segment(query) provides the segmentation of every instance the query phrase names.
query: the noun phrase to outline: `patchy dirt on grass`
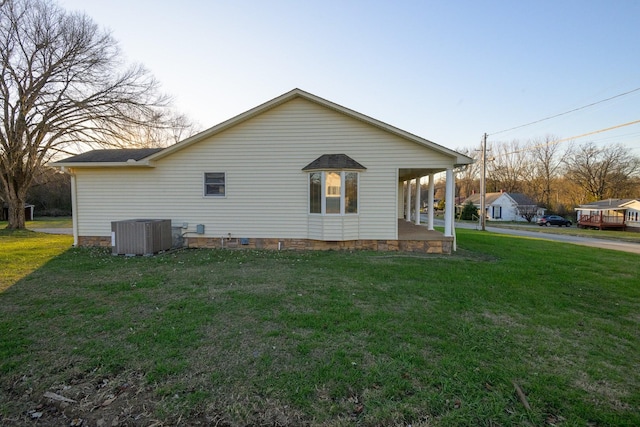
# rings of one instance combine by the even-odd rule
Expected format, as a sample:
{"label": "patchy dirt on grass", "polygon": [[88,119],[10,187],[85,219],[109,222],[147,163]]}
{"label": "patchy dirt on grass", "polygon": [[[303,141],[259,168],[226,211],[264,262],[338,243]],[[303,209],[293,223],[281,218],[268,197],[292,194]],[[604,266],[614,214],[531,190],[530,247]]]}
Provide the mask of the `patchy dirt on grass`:
{"label": "patchy dirt on grass", "polygon": [[592,396],[592,400],[594,404],[601,405],[603,404],[608,405],[619,410],[632,410],[631,406],[621,400],[627,396],[627,392],[618,388],[611,381],[603,380],[594,380],[587,374],[582,372],[576,380],[575,385],[587,392]]}
{"label": "patchy dirt on grass", "polygon": [[521,321],[517,320],[513,315],[502,314],[498,314],[487,311],[482,313],[482,316],[492,321],[495,325],[507,327],[512,328],[519,328],[523,326]]}
{"label": "patchy dirt on grass", "polygon": [[0,415],[0,424],[20,426],[26,425],[67,426],[138,426],[163,425],[152,418],[158,402],[152,389],[145,382],[141,374],[134,372],[129,372],[110,377],[90,374],[80,374],[70,380],[68,384],[60,384],[43,391],[26,376],[12,379],[12,384],[6,387],[8,380],[3,387],[7,401],[2,403],[5,408],[15,409],[10,416]]}
{"label": "patchy dirt on grass", "polygon": [[[190,390],[171,391],[158,389],[156,385],[150,385],[140,372],[125,372],[115,376],[93,375],[79,375],[67,384],[60,384],[43,391],[32,386],[30,377],[13,378],[9,387],[4,386],[10,382],[4,381],[0,403],[5,413],[0,413],[0,426],[31,426],[38,425],[56,427],[115,427],[134,426],[155,427],[180,425],[191,426],[221,426],[244,425],[239,422],[244,419],[247,425],[266,425],[281,426],[306,424],[299,413],[289,411],[287,406],[267,399],[259,400],[251,396],[242,396],[238,393],[229,396],[226,402],[209,401],[188,411],[185,415],[183,398]],[[225,416],[218,409],[217,404],[227,405]]]}

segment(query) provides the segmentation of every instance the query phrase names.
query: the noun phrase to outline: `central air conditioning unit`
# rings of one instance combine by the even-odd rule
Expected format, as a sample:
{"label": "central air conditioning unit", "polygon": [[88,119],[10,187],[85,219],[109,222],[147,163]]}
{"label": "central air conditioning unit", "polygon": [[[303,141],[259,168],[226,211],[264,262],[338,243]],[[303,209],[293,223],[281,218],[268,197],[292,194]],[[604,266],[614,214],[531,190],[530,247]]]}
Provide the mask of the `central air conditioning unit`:
{"label": "central air conditioning unit", "polygon": [[163,219],[131,219],[133,220],[115,221],[111,223],[112,239],[112,255],[152,255],[162,251],[169,250],[172,246],[172,239],[171,220]]}

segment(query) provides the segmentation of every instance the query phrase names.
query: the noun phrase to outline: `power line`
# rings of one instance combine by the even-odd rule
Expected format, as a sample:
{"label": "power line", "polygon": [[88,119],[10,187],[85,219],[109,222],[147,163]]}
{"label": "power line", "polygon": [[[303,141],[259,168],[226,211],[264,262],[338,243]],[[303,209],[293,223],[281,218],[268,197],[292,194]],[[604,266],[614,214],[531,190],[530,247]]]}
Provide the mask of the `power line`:
{"label": "power line", "polygon": [[577,108],[561,113],[557,114],[541,119],[525,124],[514,127],[496,132],[488,134],[490,136],[514,130],[535,124],[548,120],[593,106],[604,102],[624,96],[635,92],[640,91],[640,87],[611,97]]}
{"label": "power line", "polygon": [[551,141],[533,146],[524,147],[523,149],[511,152],[505,153],[498,153],[493,156],[495,157],[504,156],[523,152],[528,151],[546,146],[558,144],[563,142],[581,138],[587,136],[596,134],[632,125],[640,123],[640,120],[637,120],[629,122],[597,130],[574,136]]}
{"label": "power line", "polygon": [[558,143],[574,139],[578,139],[587,136],[604,132],[611,130],[617,129],[623,127],[629,126],[635,124],[640,123],[640,120],[636,120],[631,122],[630,122],[610,127],[594,131],[579,135],[567,138],[564,138],[557,141],[557,143]]}

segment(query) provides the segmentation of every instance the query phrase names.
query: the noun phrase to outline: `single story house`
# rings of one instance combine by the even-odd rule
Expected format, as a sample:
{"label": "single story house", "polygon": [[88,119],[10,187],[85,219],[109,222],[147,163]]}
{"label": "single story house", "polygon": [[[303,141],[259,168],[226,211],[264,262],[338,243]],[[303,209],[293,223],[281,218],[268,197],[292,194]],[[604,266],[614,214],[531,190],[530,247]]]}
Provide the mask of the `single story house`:
{"label": "single story house", "polygon": [[[407,132],[299,89],[295,89],[165,149],[117,149],[95,150],[64,159],[53,164],[71,175],[74,241],[76,245],[113,245],[111,223],[136,218],[169,219],[188,247],[218,247],[339,249],[410,250],[450,253],[454,243],[453,221],[454,205],[447,205],[444,234],[433,230],[433,209],[429,211],[427,227],[406,228],[420,222],[420,216],[410,213],[420,211],[420,185],[409,185],[429,176],[430,188],[429,199],[433,198],[434,174],[445,172],[447,200],[454,200],[454,169],[472,162],[471,158]],[[423,229],[430,237],[420,238]]]}
{"label": "single story house", "polygon": [[[540,207],[530,198],[524,194],[520,193],[493,192],[485,194],[485,208],[486,219],[492,221],[527,221],[527,216],[530,220],[534,220],[538,217],[544,215],[545,209]],[[464,200],[461,205],[462,206],[470,202],[474,204],[479,210],[481,205],[480,194],[473,194]]]}
{"label": "single story house", "polygon": [[575,209],[577,213],[577,227],[582,228],[611,229],[619,229],[633,231],[640,231],[640,199],[605,199],[602,200],[580,205]]}
{"label": "single story house", "polygon": [[630,200],[620,205],[626,209],[625,222],[626,226],[626,230],[640,232],[640,199],[630,199]]}

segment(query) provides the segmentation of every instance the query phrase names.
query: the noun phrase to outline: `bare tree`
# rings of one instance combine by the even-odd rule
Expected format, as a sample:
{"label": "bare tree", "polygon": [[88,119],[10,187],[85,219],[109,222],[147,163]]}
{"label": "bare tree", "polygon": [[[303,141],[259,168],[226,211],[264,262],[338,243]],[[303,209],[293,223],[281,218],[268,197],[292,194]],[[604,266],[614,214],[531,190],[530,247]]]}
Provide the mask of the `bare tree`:
{"label": "bare tree", "polygon": [[479,150],[473,150],[463,148],[461,149],[455,150],[470,157],[475,161],[467,166],[462,170],[457,173],[456,185],[460,188],[457,194],[461,197],[469,197],[477,187],[479,192],[480,166],[480,160],[481,154]]}
{"label": "bare tree", "polygon": [[520,192],[523,175],[523,171],[526,164],[526,149],[517,139],[509,142],[496,143],[492,144],[491,150],[493,161],[489,162],[487,167],[489,180],[493,185],[495,191],[502,190],[509,192]]}
{"label": "bare tree", "polygon": [[557,136],[548,135],[542,139],[535,139],[528,142],[527,146],[527,150],[529,158],[528,166],[524,169],[525,173],[524,178],[528,195],[538,202],[543,204],[547,208],[551,208],[553,185],[562,172],[562,168],[565,156],[565,152],[560,149]]}
{"label": "bare tree", "polygon": [[517,206],[516,211],[517,215],[521,217],[527,221],[527,222],[531,223],[537,214],[538,210],[538,206],[528,205],[525,205],[521,206]]}
{"label": "bare tree", "polygon": [[[9,206],[9,229],[25,228],[24,208],[26,195],[36,170],[57,154],[81,147],[102,146],[127,146],[131,144],[131,136],[143,129],[171,129],[173,116],[168,113],[168,99],[159,93],[158,82],[140,65],[124,66],[118,46],[110,34],[101,30],[89,17],[80,13],[68,13],[53,2],[44,0],[5,0],[0,5],[0,180],[3,194]],[[153,131],[145,136],[156,136]]]}
{"label": "bare tree", "polygon": [[618,198],[628,195],[628,190],[635,187],[635,180],[640,172],[640,158],[629,153],[628,149],[619,144],[599,148],[592,141],[577,147],[571,147],[565,162],[567,169],[566,176],[582,188],[588,200],[599,200],[611,197]]}
{"label": "bare tree", "polygon": [[128,145],[143,148],[148,148],[166,146],[176,143],[198,132],[200,128],[183,115],[165,112],[162,124],[154,126],[135,126],[123,131],[122,138],[126,138]]}

